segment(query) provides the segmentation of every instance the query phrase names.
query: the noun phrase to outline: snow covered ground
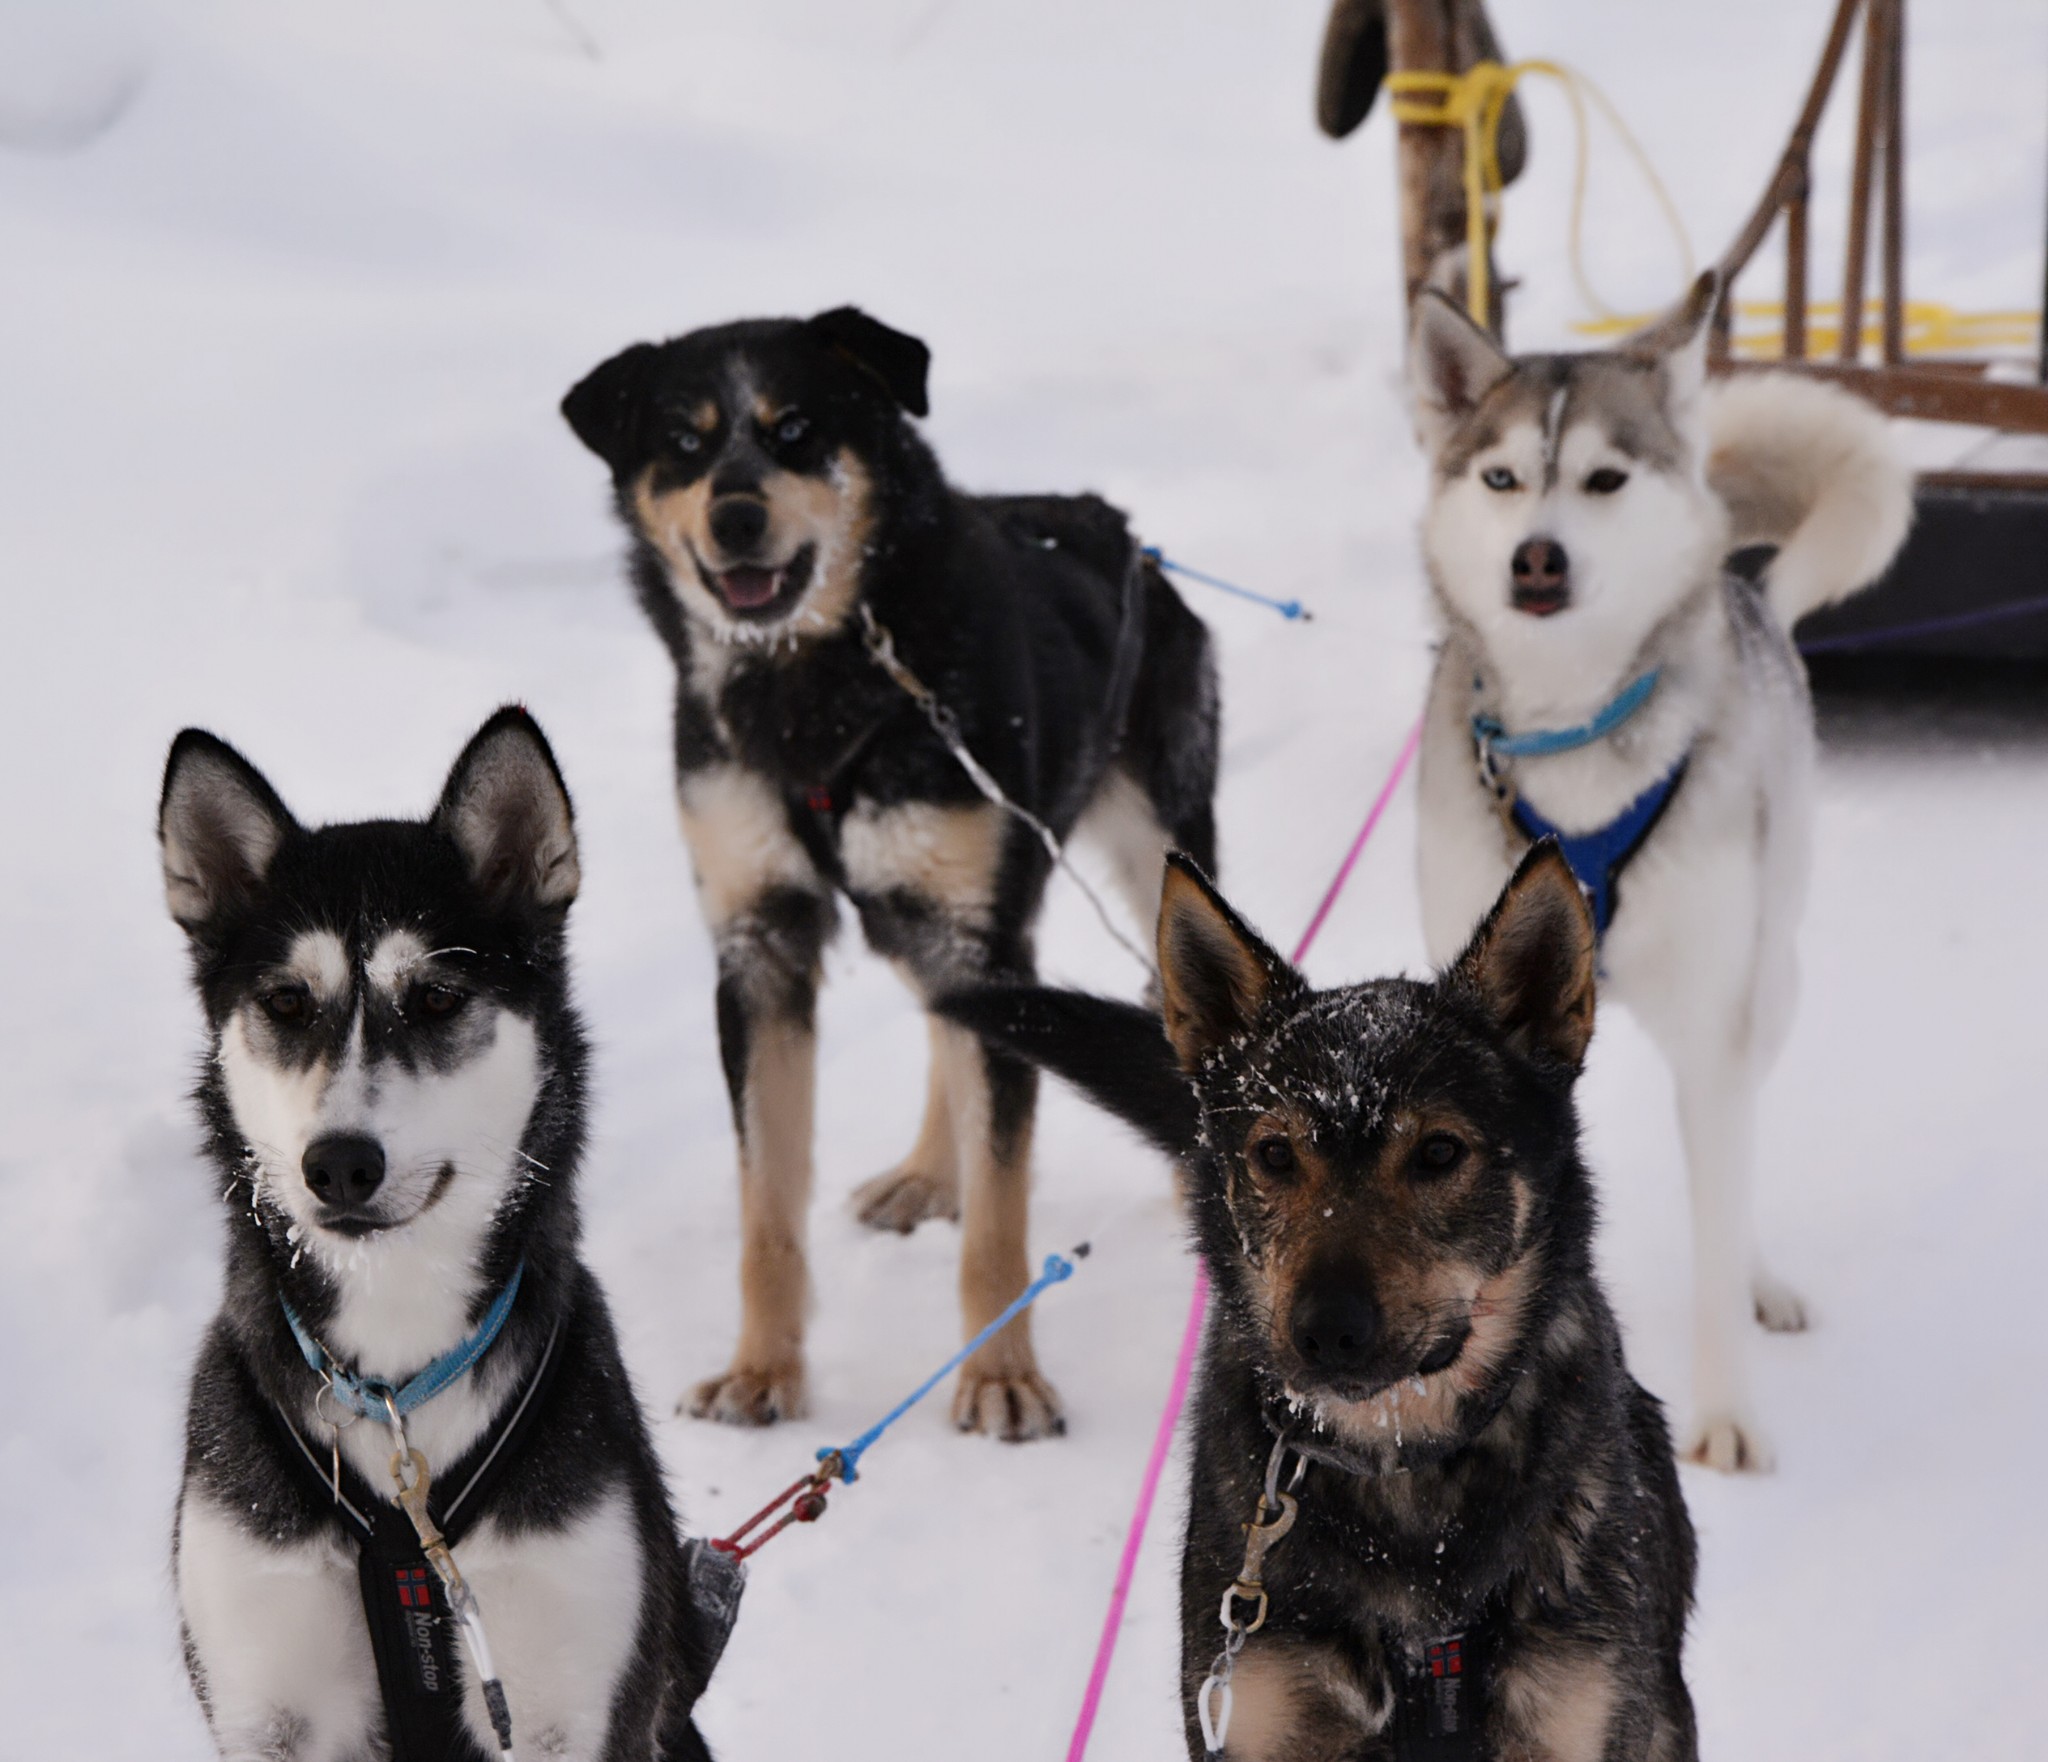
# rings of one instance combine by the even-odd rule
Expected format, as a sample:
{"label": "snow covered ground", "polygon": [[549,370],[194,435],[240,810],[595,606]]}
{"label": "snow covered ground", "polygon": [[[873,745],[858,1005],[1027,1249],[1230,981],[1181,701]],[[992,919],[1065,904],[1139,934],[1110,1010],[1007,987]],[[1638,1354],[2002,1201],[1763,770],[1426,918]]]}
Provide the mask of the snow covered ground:
{"label": "snow covered ground", "polygon": [[[752,1435],[666,1417],[678,1390],[723,1362],[735,1316],[733,1156],[713,1043],[710,964],[668,798],[668,665],[619,584],[600,471],[553,415],[562,389],[617,345],[730,316],[858,302],[935,346],[933,440],[967,485],[1104,490],[1174,556],[1316,607],[1306,628],[1191,588],[1225,655],[1224,874],[1234,897],[1278,939],[1298,931],[1418,706],[1428,641],[1411,533],[1422,483],[1400,410],[1389,130],[1383,114],[1340,150],[1308,122],[1320,0],[478,0],[0,5],[0,566],[8,617],[0,655],[0,1120],[0,1757],[200,1758],[209,1748],[180,1671],[166,1560],[186,1365],[216,1288],[218,1203],[183,1102],[199,1032],[150,836],[162,751],[189,720],[233,738],[314,819],[424,809],[465,733],[503,699],[529,702],[556,743],[579,807],[587,885],[573,924],[580,994],[599,1049],[589,1235],[690,1525],[723,1528],[914,1384],[953,1343],[953,1237],[865,1238],[842,1201],[909,1142],[921,1089],[922,1028],[891,977],[845,942],[824,1010],[813,1419]],[[1825,760],[1803,1017],[1767,1100],[1762,1208],[1777,1260],[1815,1303],[1819,1331],[1760,1347],[1781,1470],[1763,1481],[1685,1476],[1705,1551],[1689,1666],[1710,1758],[2020,1757],[2048,1752],[2040,1277],[2048,1217],[2036,1122],[2048,783],[2040,744],[1969,736],[1859,739]],[[1097,1246],[1037,1322],[1072,1433],[1020,1451],[953,1436],[936,1401],[893,1434],[824,1523],[765,1554],[703,1719],[722,1758],[1062,1755],[1190,1277],[1159,1162],[1058,1092],[1040,1132],[1037,1247]],[[1827,12],[1824,0],[1725,0],[1713,7],[1501,0],[1509,47],[1582,64],[1630,116],[1709,255],[1751,202],[1797,103]],[[1975,308],[2031,305],[2038,288],[2048,14],[2030,0],[1916,9],[1911,84],[1914,290]],[[1619,1011],[1604,1018],[1583,1097],[1608,1212],[1603,1251],[1639,1375],[1681,1409],[1686,1399],[1684,1196],[1666,1075]],[[1174,1511],[1149,1543],[1094,1754],[1146,1762],[1177,1756]],[[1567,340],[1567,111],[1535,92],[1536,162],[1504,236],[1522,344]],[[1419,965],[1411,795],[1402,794],[1310,962],[1325,980]],[[1609,298],[1640,310],[1676,292],[1680,267],[1623,161],[1600,155],[1590,254]],[[1122,958],[1064,888],[1042,939],[1051,976],[1114,983]],[[1846,150],[1839,118],[1820,168],[1833,193]]]}

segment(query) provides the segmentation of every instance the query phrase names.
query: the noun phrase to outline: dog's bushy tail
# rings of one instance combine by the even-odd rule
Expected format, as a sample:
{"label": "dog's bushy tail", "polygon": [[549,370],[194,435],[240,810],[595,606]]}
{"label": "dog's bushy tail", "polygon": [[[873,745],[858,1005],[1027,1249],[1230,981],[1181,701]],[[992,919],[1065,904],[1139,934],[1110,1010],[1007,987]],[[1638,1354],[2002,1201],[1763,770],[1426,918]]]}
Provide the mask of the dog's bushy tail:
{"label": "dog's bushy tail", "polygon": [[1710,484],[1731,511],[1733,549],[1766,544],[1778,547],[1765,579],[1770,605],[1788,631],[1803,616],[1866,587],[1882,573],[1904,540],[1913,515],[1912,474],[1883,416],[1863,400],[1835,386],[1783,373],[1738,376],[1714,383],[1708,408]]}
{"label": "dog's bushy tail", "polygon": [[1066,1079],[1171,1155],[1182,1158],[1194,1148],[1199,1114],[1192,1089],[1179,1067],[1158,1015],[1143,1008],[1078,992],[1030,986],[993,986],[953,992],[937,1001],[936,1012],[978,1033],[984,1040]]}

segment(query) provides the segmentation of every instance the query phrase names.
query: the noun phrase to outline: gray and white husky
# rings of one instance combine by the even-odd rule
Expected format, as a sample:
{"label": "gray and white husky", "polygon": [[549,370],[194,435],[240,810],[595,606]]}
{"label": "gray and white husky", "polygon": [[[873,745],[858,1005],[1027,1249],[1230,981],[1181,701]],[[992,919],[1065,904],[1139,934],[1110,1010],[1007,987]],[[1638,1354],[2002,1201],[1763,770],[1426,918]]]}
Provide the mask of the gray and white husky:
{"label": "gray and white husky", "polygon": [[[251,1762],[458,1762],[500,1752],[506,1717],[525,1754],[609,1762],[706,1759],[691,1713],[724,1636],[693,1578],[600,1289],[579,1256],[575,1179],[584,1137],[585,1042],[568,994],[564,922],[580,880],[570,803],[541,731],[521,709],[504,709],[469,742],[428,820],[303,827],[242,755],[199,729],[180,734],[168,761],[159,828],[169,909],[188,937],[210,1039],[197,1097],[225,1202],[225,1292],[194,1371],[174,1555],[187,1665],[222,1755]],[[407,1475],[479,1600],[502,1697],[455,1638],[463,1604],[396,1500],[400,1421],[412,1458]]]}
{"label": "gray and white husky", "polygon": [[[1795,998],[1795,936],[1808,870],[1815,737],[1805,672],[1788,633],[1799,617],[1874,580],[1900,545],[1911,518],[1910,477],[1879,414],[1843,391],[1785,374],[1707,383],[1705,353],[1717,285],[1706,275],[1677,312],[1612,352],[1511,357],[1441,294],[1419,301],[1410,356],[1415,422],[1433,469],[1422,547],[1443,632],[1421,746],[1420,870],[1426,937],[1432,961],[1453,958],[1536,836],[1557,834],[1597,909],[1605,984],[1641,1021],[1672,1065],[1692,1191],[1696,1386],[1688,1455],[1723,1470],[1767,1468],[1771,1450],[1755,1415],[1746,1367],[1750,1315],[1775,1331],[1805,1326],[1803,1303],[1765,1267],[1754,1236],[1751,1194],[1756,1091],[1786,1036]],[[1777,547],[1760,584],[1728,569],[1737,548]]]}

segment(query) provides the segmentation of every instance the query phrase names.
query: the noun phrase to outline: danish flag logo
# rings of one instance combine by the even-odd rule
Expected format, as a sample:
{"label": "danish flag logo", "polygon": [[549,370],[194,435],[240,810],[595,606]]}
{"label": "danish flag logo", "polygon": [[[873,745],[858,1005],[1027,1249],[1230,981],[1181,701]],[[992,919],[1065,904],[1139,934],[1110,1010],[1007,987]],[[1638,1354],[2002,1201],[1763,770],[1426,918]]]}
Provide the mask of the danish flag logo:
{"label": "danish flag logo", "polygon": [[426,1567],[399,1567],[394,1569],[398,1596],[402,1607],[409,1609],[432,1609],[431,1581]]}

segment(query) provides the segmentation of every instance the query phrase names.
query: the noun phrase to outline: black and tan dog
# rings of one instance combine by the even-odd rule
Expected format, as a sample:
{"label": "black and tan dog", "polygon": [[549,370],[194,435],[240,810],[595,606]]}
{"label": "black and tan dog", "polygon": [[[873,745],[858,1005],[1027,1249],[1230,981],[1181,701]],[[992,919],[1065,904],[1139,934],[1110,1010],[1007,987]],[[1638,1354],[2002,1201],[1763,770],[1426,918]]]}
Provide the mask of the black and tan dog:
{"label": "black and tan dog", "polygon": [[[1009,799],[1063,838],[1076,827],[1099,834],[1136,909],[1150,922],[1169,845],[1212,857],[1217,702],[1206,631],[1140,553],[1120,514],[1094,497],[982,499],[954,491],[906,417],[927,412],[925,345],[847,307],[809,319],[741,322],[627,350],[590,373],[563,401],[570,426],[611,467],[638,597],[678,665],[675,734],[681,818],[720,963],[716,1014],[740,1146],[743,1318],[732,1366],[694,1391],[693,1412],[763,1424],[801,1409],[807,1279],[802,1235],[811,1179],[815,992],[839,893],[853,902],[867,938],[926,999],[974,980],[1031,976],[1032,929],[1051,861],[1035,829],[985,795],[941,733],[953,732]],[[925,1124],[907,1161],[862,1188],[856,1203],[871,1226],[907,1230],[929,1216],[963,1221],[962,1305],[970,1334],[992,1319],[1025,1285],[1029,1150],[1036,1074],[935,1017]],[[1060,1428],[1021,1318],[964,1369],[953,1412],[960,1426],[1021,1440]]]}
{"label": "black and tan dog", "polygon": [[1262,1568],[1268,1615],[1235,1659],[1225,1753],[1232,1759],[1679,1762],[1695,1756],[1694,1718],[1680,1663],[1696,1555],[1662,1410],[1626,1370],[1617,1325],[1591,1268],[1594,1195],[1579,1153],[1571,1092],[1594,1022],[1594,932],[1578,886],[1553,844],[1532,851],[1462,956],[1434,982],[1387,980],[1317,992],[1237,918],[1188,863],[1170,867],[1159,928],[1165,1018],[1076,994],[1025,989],[945,1000],[947,1013],[1070,1078],[1185,1161],[1195,1234],[1216,1294],[1195,1414],[1191,1506],[1183,1573],[1183,1681],[1190,1754],[1206,1753],[1199,1717],[1205,1682],[1225,1641],[1219,1606],[1252,1625],[1259,1594],[1225,1595]]}

